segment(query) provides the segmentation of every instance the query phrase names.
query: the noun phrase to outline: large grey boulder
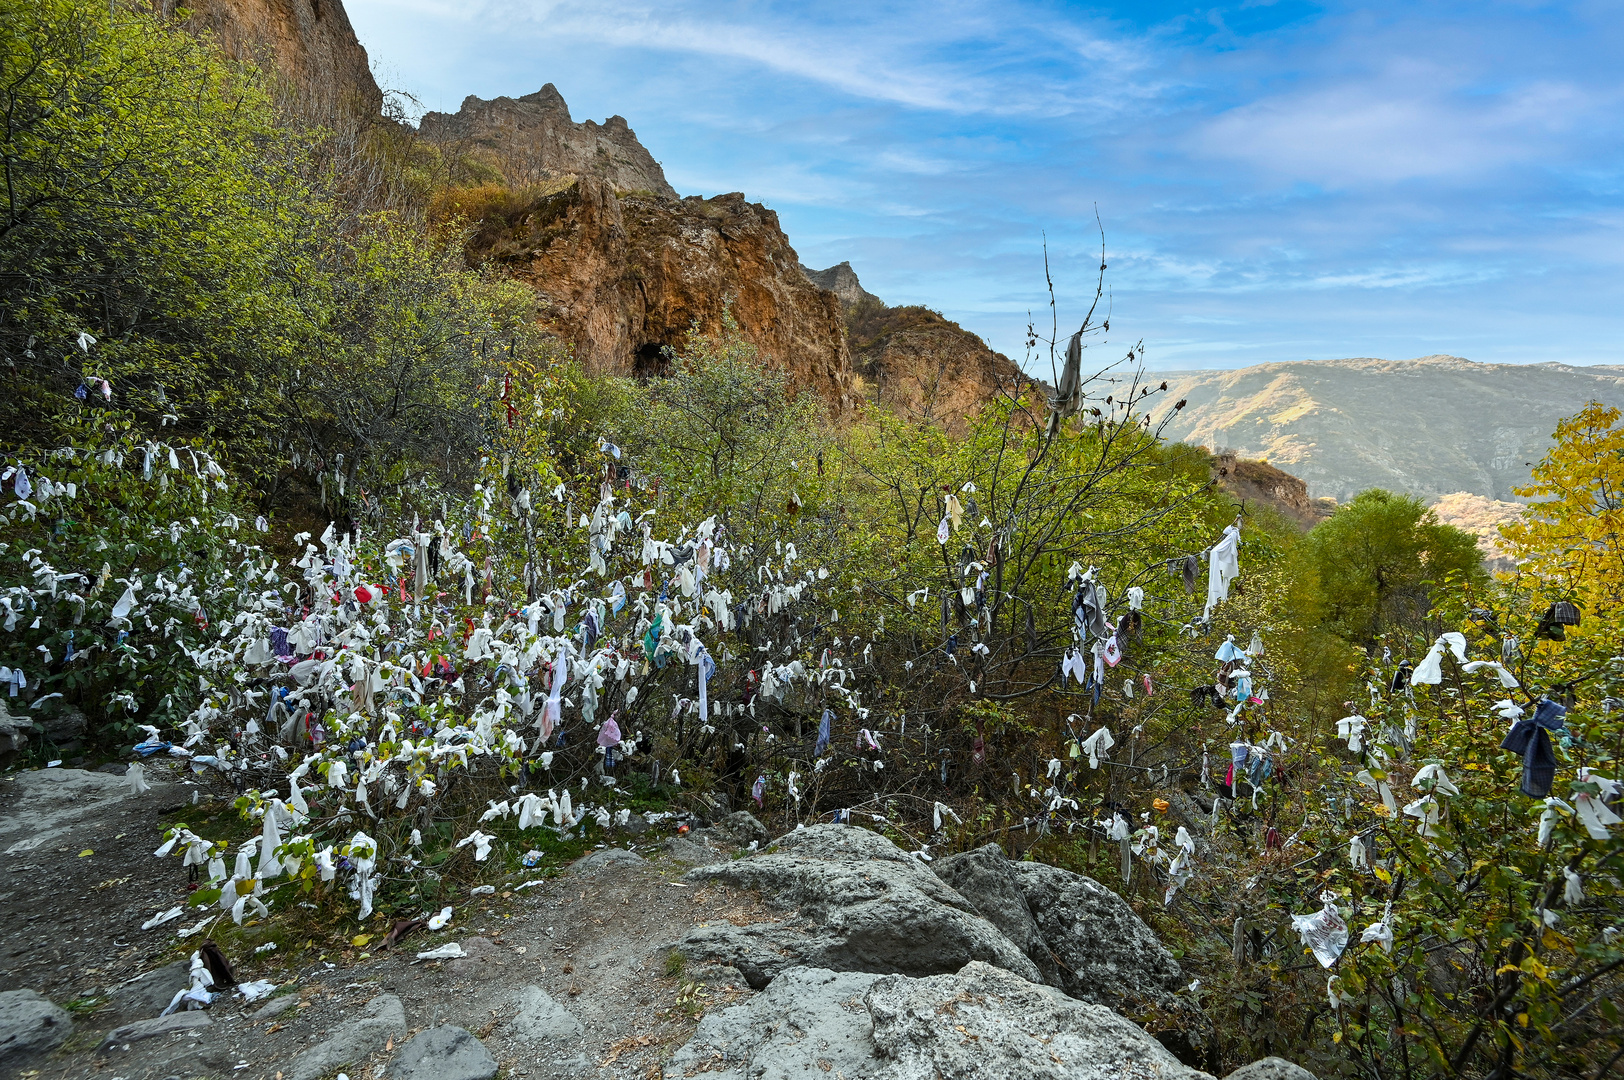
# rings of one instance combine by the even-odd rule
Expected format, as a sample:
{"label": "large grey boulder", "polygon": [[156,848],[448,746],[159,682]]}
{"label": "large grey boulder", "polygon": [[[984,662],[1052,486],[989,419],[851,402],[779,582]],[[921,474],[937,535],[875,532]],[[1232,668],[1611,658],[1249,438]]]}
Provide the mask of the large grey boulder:
{"label": "large grey boulder", "polygon": [[764,844],[768,839],[768,830],[757,818],[745,811],[736,811],[713,824],[709,831],[715,835],[717,839],[736,847],[747,847],[752,843]]}
{"label": "large grey boulder", "polygon": [[1317,1080],[1315,1074],[1287,1060],[1277,1057],[1269,1056],[1235,1070],[1228,1075],[1224,1080]]}
{"label": "large grey boulder", "polygon": [[1042,976],[1023,952],[937,876],[878,834],[843,825],[820,825],[786,834],[770,852],[690,871],[685,880],[722,883],[734,888],[758,890],[767,903],[796,912],[799,919],[741,927],[726,925],[695,927],[675,945],[690,960],[731,964],[758,990],[791,965],[919,976],[955,971],[971,960],[983,960],[1035,981]]}
{"label": "large grey boulder", "polygon": [[997,843],[990,843],[974,850],[937,859],[932,866],[935,873],[969,901],[976,910],[1022,950],[1037,967],[1045,984],[1061,986],[1059,970],[1032,914],[1012,864]]}
{"label": "large grey boulder", "polygon": [[460,1027],[446,1025],[426,1030],[415,1036],[402,1047],[386,1073],[390,1080],[490,1080],[498,1072],[498,1065],[486,1047],[471,1033]]}
{"label": "large grey boulder", "polygon": [[0,992],[0,1062],[10,1067],[53,1049],[67,1037],[72,1028],[72,1020],[68,1013],[35,991],[26,989]]}
{"label": "large grey boulder", "polygon": [[327,1039],[296,1057],[287,1070],[290,1080],[315,1080],[344,1066],[361,1062],[386,1046],[391,1038],[404,1038],[407,1029],[403,1005],[397,995],[383,994],[371,999],[364,1008],[364,1016],[334,1027]]}
{"label": "large grey boulder", "polygon": [[[840,972],[817,968],[793,967],[783,972],[767,989],[743,1004],[704,1016],[689,1042],[677,1050],[666,1071],[666,1077],[682,1077],[703,1069],[708,1080],[798,1080],[811,1076],[843,1076],[850,1080],[873,1076],[881,1064],[872,1037],[872,1025],[862,1001],[872,984],[884,976],[872,973]],[[731,1071],[713,1072],[721,1059],[730,1064]]]}
{"label": "large grey boulder", "polygon": [[1090,878],[1041,863],[1019,862],[1011,864],[1041,935],[1059,968],[1058,986],[1073,997],[1110,1008],[1146,1026],[1165,1046],[1188,1064],[1204,1061],[1211,1026],[1195,1002],[1178,993],[1187,983],[1177,961],[1122,897]]}
{"label": "large grey boulder", "polygon": [[12,752],[20,752],[25,749],[29,741],[29,734],[33,729],[33,720],[25,714],[13,717],[5,700],[0,700],[0,758],[8,758]]}
{"label": "large grey boulder", "polygon": [[44,736],[60,751],[79,749],[89,726],[87,718],[80,710],[71,706],[64,707],[35,717],[36,724],[43,729]]}
{"label": "large grey boulder", "polygon": [[1088,877],[1038,862],[1009,863],[1040,935],[1056,958],[1060,971],[1060,987],[1075,998],[1119,1010],[1163,1002],[1185,984],[1179,964],[1122,897]]}
{"label": "large grey boulder", "polygon": [[584,1028],[580,1020],[539,987],[527,986],[517,994],[518,1012],[507,1022],[506,1030],[514,1039],[526,1042],[550,1041],[569,1043],[583,1035]]}
{"label": "large grey boulder", "polygon": [[77,769],[51,768],[18,772],[11,784],[13,799],[0,819],[0,852],[23,852],[58,842],[58,837],[81,826],[85,819],[99,813],[128,795],[128,786],[122,777]]}
{"label": "large grey boulder", "polygon": [[1104,1007],[1084,1003],[985,963],[971,962],[958,972],[921,979],[796,968],[785,971],[768,990],[747,1003],[704,1018],[691,1041],[676,1052],[664,1075],[670,1080],[704,1069],[710,1080],[786,1080],[813,1075],[841,1075],[850,1080],[1164,1080],[1211,1080],[1206,1074],[1184,1066],[1144,1031]]}
{"label": "large grey boulder", "polygon": [[660,851],[673,860],[693,864],[708,864],[720,861],[723,857],[710,847],[684,836],[667,838],[661,845]]}

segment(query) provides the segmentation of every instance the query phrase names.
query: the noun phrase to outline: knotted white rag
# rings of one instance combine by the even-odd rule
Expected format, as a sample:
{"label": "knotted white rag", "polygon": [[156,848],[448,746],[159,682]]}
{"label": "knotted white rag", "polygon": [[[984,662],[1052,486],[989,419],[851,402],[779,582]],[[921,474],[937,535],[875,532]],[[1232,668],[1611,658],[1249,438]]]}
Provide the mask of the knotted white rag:
{"label": "knotted white rag", "polygon": [[1466,641],[1463,634],[1456,632],[1449,632],[1440,636],[1435,642],[1422,662],[1416,666],[1409,681],[1413,684],[1438,685],[1442,679],[1441,660],[1446,647],[1452,651],[1457,661],[1463,665],[1467,662],[1466,651]]}
{"label": "knotted white rag", "polygon": [[1237,525],[1226,526],[1223,537],[1210,549],[1208,595],[1203,618],[1209,619],[1214,608],[1228,598],[1230,584],[1238,575],[1238,547],[1240,531]]}
{"label": "knotted white rag", "polygon": [[1088,755],[1091,769],[1098,769],[1101,758],[1105,756],[1108,750],[1115,744],[1115,740],[1107,728],[1102,726],[1081,743],[1081,750]]}

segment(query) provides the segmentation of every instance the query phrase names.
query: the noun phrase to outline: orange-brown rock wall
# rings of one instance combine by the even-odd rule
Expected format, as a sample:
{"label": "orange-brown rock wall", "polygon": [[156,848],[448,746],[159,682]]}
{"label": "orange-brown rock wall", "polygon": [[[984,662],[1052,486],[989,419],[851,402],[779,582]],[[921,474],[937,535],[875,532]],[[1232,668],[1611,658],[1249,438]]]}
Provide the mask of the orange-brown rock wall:
{"label": "orange-brown rock wall", "polygon": [[806,280],[773,212],[736,194],[678,200],[616,194],[610,182],[583,176],[557,193],[542,197],[509,220],[505,235],[491,238],[486,254],[537,291],[540,321],[573,345],[577,357],[589,371],[654,375],[664,369],[664,348],[681,348],[692,330],[719,335],[727,311],[768,368],[785,372],[796,387],[818,393],[838,412],[850,405],[851,373],[838,300]]}
{"label": "orange-brown rock wall", "polygon": [[229,56],[251,59],[277,70],[293,88],[299,105],[308,115],[374,117],[382,111],[382,94],[373,76],[366,51],[360,43],[340,0],[190,0],[183,6],[191,12],[186,24],[191,30],[210,33]]}

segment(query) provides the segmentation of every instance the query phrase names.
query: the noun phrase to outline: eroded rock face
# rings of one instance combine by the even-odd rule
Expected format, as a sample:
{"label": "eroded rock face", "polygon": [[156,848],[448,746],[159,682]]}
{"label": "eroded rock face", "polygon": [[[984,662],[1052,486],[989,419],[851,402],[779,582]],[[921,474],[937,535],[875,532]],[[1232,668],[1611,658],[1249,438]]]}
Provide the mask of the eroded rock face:
{"label": "eroded rock face", "polygon": [[1041,863],[1019,862],[1010,863],[1041,935],[1060,965],[1060,987],[1074,998],[1131,1012],[1136,1004],[1158,1004],[1179,990],[1184,982],[1180,966],[1155,935],[1120,896],[1090,878]]}
{"label": "eroded rock face", "polygon": [[1209,1080],[1208,1075],[1182,1065],[1141,1029],[1105,1008],[1072,1000],[1053,988],[1034,984],[998,967],[976,961],[953,973],[923,978],[852,973],[797,967],[785,971],[767,991],[745,1004],[705,1017],[690,1042],[678,1050],[665,1074],[670,1079],[702,1068],[717,1080],[779,1080],[823,1073],[867,1080],[1184,1080]]}
{"label": "eroded rock face", "polygon": [[497,262],[537,292],[539,322],[573,345],[576,357],[589,371],[656,376],[669,370],[666,348],[682,349],[692,330],[719,336],[728,312],[767,368],[785,373],[794,388],[816,392],[838,413],[850,405],[852,378],[838,301],[805,278],[775,213],[736,194],[675,200],[640,194],[618,194],[614,182],[584,175],[554,193],[538,196],[496,222],[486,219],[470,258]]}
{"label": "eroded rock face", "polygon": [[965,431],[969,417],[1000,396],[1034,395],[1041,389],[1011,359],[991,349],[982,339],[936,311],[918,305],[890,306],[863,288],[849,262],[820,271],[802,270],[811,281],[837,294],[844,315],[859,397],[916,422],[938,425],[955,434]]}
{"label": "eroded rock face", "polygon": [[192,0],[184,6],[192,12],[186,24],[192,30],[210,33],[229,56],[261,62],[287,79],[300,110],[313,117],[377,117],[382,109],[382,94],[372,74],[366,50],[361,46],[340,0]]}
{"label": "eroded rock face", "polygon": [[1059,970],[1032,914],[1013,866],[999,846],[994,843],[960,854],[937,859],[932,865],[934,872],[968,900],[980,914],[991,922],[1032,960],[1042,975],[1042,981],[1053,986],[1061,986]]}
{"label": "eroded rock face", "polygon": [[566,101],[550,82],[539,91],[516,99],[504,96],[489,100],[467,96],[456,114],[429,112],[422,117],[418,130],[424,138],[457,152],[481,159],[498,169],[510,185],[524,186],[567,176],[591,176],[604,180],[617,191],[640,191],[668,199],[678,198],[659,165],[621,116],[611,116],[601,125],[589,120],[577,124],[571,119]]}
{"label": "eroded rock face", "polygon": [[864,397],[913,420],[940,425],[952,433],[963,433],[967,419],[999,395],[1017,396],[1033,385],[1010,359],[990,349],[982,339],[936,313],[922,308],[889,308],[896,324],[881,340],[854,358],[854,365],[865,383]]}
{"label": "eroded rock face", "polygon": [[835,294],[843,306],[849,307],[864,302],[883,304],[880,298],[864,289],[849,260],[820,271],[801,266],[802,272],[817,286]]}
{"label": "eroded rock face", "polygon": [[924,975],[955,971],[973,959],[996,964],[1034,981],[1041,975],[1026,955],[944,882],[878,834],[840,825],[819,825],[785,835],[771,852],[691,871],[687,880],[722,882],[732,887],[759,890],[765,901],[794,911],[797,920],[740,927],[721,925],[695,927],[675,947],[691,960],[731,964],[755,987],[766,986],[779,972],[797,964],[846,971]]}

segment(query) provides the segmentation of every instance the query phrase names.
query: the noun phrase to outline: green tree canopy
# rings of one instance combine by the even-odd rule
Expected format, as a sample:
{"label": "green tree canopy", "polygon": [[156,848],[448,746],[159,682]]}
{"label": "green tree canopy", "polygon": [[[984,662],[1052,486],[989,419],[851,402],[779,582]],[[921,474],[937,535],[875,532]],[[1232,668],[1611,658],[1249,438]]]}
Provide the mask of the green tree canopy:
{"label": "green tree canopy", "polygon": [[1487,580],[1473,536],[1441,521],[1416,497],[1374,489],[1363,493],[1311,531],[1305,550],[1319,580],[1326,626],[1353,643],[1369,644],[1386,629],[1415,627],[1426,615],[1430,604],[1430,588],[1457,574],[1479,583]]}

